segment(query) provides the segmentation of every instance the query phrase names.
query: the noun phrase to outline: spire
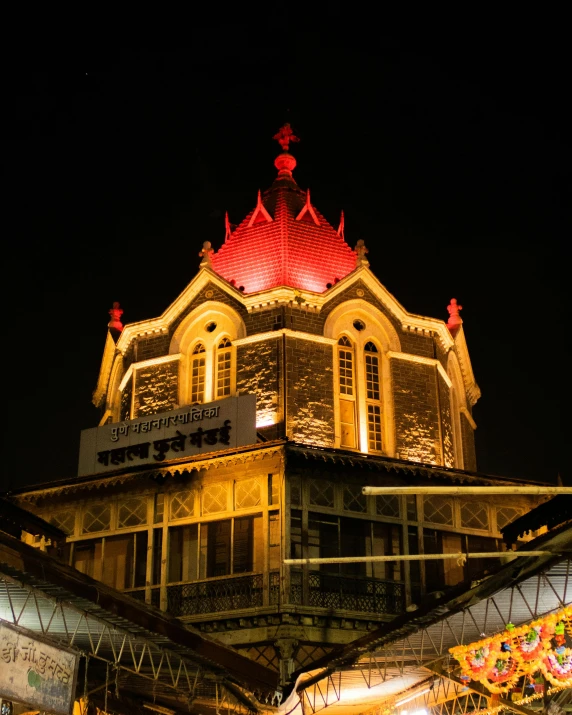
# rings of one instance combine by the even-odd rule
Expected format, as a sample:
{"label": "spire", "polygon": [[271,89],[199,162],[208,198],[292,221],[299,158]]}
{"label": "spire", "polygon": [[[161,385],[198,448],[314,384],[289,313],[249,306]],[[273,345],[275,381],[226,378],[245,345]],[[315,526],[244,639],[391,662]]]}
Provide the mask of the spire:
{"label": "spire", "polygon": [[231,232],[231,227],[229,219],[228,211],[226,211],[225,214],[225,242],[229,239]]}
{"label": "spire", "polygon": [[447,307],[449,314],[449,320],[448,318],[447,326],[453,337],[463,322],[458,311],[462,310],[462,306],[458,304],[457,300],[453,297]]}
{"label": "spire", "polygon": [[278,178],[292,178],[292,172],[295,168],[297,163],[295,158],[288,152],[290,142],[300,142],[299,138],[294,135],[289,123],[286,123],[273,138],[278,141],[283,151],[275,160],[274,164],[278,171]]}
{"label": "spire", "polygon": [[123,329],[123,325],[120,319],[124,311],[121,308],[119,302],[114,302],[112,308],[107,313],[112,317],[108,324],[108,328],[116,330],[120,333]]}
{"label": "spire", "polygon": [[344,211],[342,210],[341,212],[339,225],[337,231],[338,235],[343,239],[345,240],[344,229]]}

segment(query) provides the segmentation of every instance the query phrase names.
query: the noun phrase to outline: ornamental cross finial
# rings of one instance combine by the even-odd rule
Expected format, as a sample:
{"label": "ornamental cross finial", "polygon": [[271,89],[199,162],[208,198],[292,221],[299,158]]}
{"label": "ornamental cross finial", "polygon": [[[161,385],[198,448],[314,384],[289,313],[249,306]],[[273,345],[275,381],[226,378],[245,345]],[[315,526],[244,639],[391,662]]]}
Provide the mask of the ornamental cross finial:
{"label": "ornamental cross finial", "polygon": [[463,322],[460,316],[459,311],[463,309],[462,305],[459,305],[456,299],[452,298],[449,305],[447,307],[449,314],[449,318],[447,323],[448,329],[457,329]]}
{"label": "ornamental cross finial", "polygon": [[290,142],[298,142],[300,141],[298,137],[294,135],[293,131],[289,123],[285,123],[279,131],[273,138],[279,142],[284,152],[288,151]]}
{"label": "ornamental cross finial", "polygon": [[124,311],[121,308],[119,302],[114,302],[112,308],[108,312],[111,318],[107,326],[121,332],[123,328],[123,324],[122,324],[120,319]]}

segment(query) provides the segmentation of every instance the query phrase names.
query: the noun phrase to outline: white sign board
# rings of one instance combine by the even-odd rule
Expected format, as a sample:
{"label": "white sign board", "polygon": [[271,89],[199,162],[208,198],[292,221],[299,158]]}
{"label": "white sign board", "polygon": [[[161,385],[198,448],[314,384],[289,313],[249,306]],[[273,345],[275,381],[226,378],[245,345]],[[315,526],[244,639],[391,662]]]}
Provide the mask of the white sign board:
{"label": "white sign board", "polygon": [[113,423],[81,431],[78,476],[85,476],[144,464],[161,466],[175,459],[256,443],[256,395],[237,396],[201,405],[195,405],[119,423]]}
{"label": "white sign board", "polygon": [[39,639],[34,634],[0,620],[0,698],[18,702],[38,710],[67,715],[73,713],[78,663],[78,654],[70,650],[50,645]]}

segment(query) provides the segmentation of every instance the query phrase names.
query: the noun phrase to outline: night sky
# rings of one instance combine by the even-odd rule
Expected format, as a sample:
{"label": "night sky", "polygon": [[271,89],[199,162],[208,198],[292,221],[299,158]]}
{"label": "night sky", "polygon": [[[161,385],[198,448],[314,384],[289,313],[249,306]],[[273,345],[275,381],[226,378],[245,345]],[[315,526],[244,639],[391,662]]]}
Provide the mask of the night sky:
{"label": "night sky", "polygon": [[447,320],[449,299],[458,298],[475,376],[483,394],[475,408],[478,465],[481,472],[551,482],[559,475],[570,485],[563,405],[569,370],[564,317],[568,272],[565,245],[570,242],[569,80],[560,20],[511,32],[507,26],[468,25],[455,32],[339,31],[345,17],[334,8],[326,26],[290,20],[256,29],[248,23],[193,27],[188,48],[169,51],[58,51],[16,62],[5,74],[4,190],[4,440],[1,491],[76,475],[80,430],[97,425],[99,416],[90,399],[98,376],[112,301],[121,302],[124,324],[160,315],[198,272],[202,242],[209,239],[217,249],[224,239],[224,211],[237,224],[255,206],[257,190],[269,187],[276,173],[272,163],[280,148],[271,138],[286,120],[302,140],[292,148],[298,162],[294,178],[335,228],[343,208],[348,244],[364,238],[372,271],[408,311]]}

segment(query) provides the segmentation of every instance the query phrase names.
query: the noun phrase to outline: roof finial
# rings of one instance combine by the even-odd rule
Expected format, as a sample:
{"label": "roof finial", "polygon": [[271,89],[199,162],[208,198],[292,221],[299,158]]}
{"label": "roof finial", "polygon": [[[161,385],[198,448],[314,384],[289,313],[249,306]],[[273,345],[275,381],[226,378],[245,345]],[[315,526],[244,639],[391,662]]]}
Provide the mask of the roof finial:
{"label": "roof finial", "polygon": [[363,239],[359,239],[354,249],[356,256],[356,267],[363,266],[369,266],[369,262],[366,257],[366,255],[369,251],[366,247]]}
{"label": "roof finial", "polygon": [[344,230],[345,219],[344,218],[344,211],[342,210],[341,212],[339,225],[337,231],[338,235],[343,239],[345,239]]}
{"label": "roof finial", "polygon": [[452,298],[449,305],[446,307],[449,313],[449,317],[447,325],[451,333],[456,332],[463,322],[460,316],[459,312],[463,307],[459,305],[456,299]]}
{"label": "roof finial", "polygon": [[119,302],[114,302],[112,308],[107,313],[112,317],[108,324],[108,327],[119,331],[120,333],[123,329],[123,325],[120,319],[124,311],[120,307]]}
{"label": "roof finial", "polygon": [[211,254],[215,251],[212,248],[210,241],[205,241],[201,250],[198,255],[203,257],[200,264],[201,267],[212,267]]}
{"label": "roof finial", "polygon": [[231,227],[229,219],[228,211],[226,211],[225,214],[225,242],[229,239],[231,232]]}
{"label": "roof finial", "polygon": [[285,123],[279,131],[273,138],[279,142],[284,152],[288,152],[290,142],[298,142],[300,141],[298,137],[294,135],[293,131],[289,123]]}
{"label": "roof finial", "polygon": [[275,160],[274,164],[279,172],[278,177],[282,179],[292,179],[292,172],[295,168],[297,163],[295,158],[288,152],[290,142],[298,142],[299,138],[294,135],[289,123],[286,123],[274,137],[280,144],[283,150]]}

